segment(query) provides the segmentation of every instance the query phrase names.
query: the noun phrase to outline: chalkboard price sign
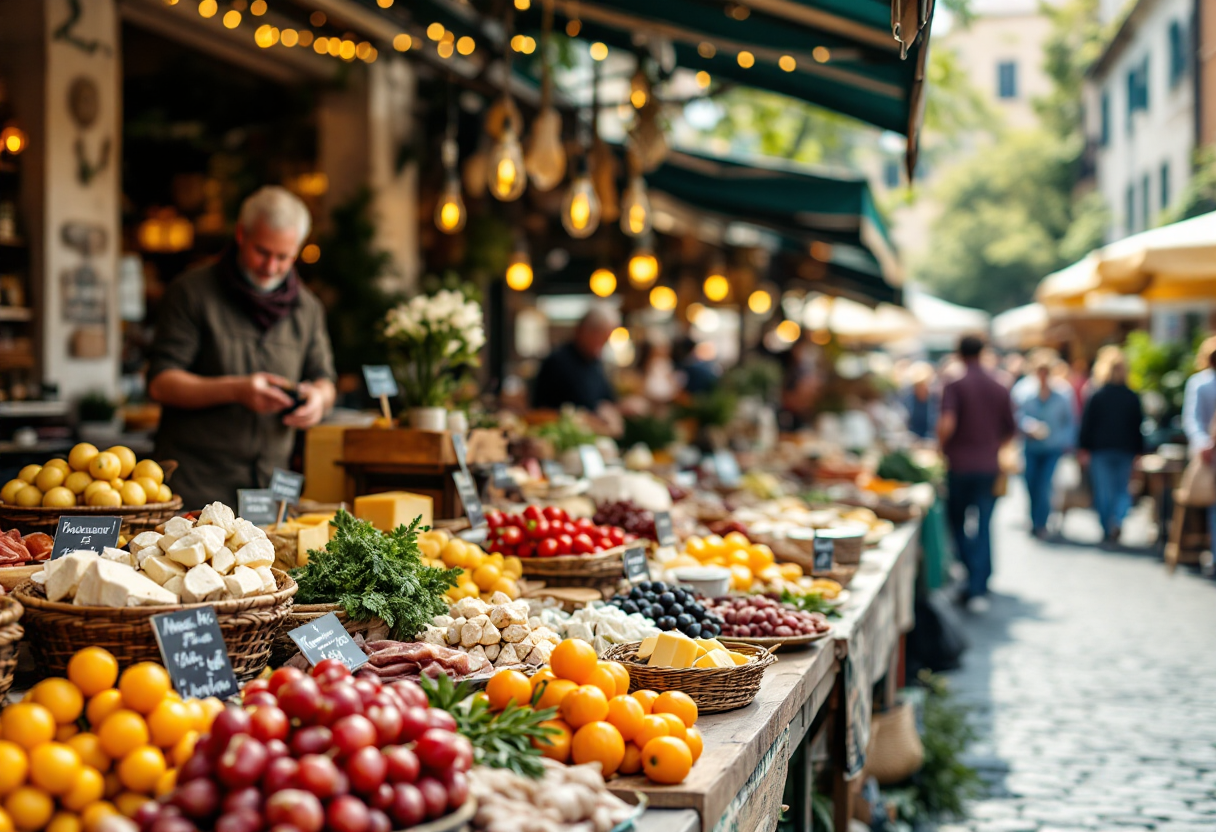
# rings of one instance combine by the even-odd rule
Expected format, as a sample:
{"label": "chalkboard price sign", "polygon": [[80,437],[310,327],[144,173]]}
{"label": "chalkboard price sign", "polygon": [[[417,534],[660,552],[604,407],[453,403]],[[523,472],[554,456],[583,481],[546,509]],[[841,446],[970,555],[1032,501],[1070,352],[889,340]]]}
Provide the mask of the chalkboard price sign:
{"label": "chalkboard price sign", "polygon": [[175,689],[183,698],[204,698],[213,696],[223,700],[239,693],[239,686],[233,670],[213,606],[205,606],[152,616],[151,622],[164,664],[170,675]]}
{"label": "chalkboard price sign", "polygon": [[627,549],[623,556],[624,574],[628,581],[635,584],[641,581],[650,579],[649,567],[645,549],[641,547]]}
{"label": "chalkboard price sign", "polygon": [[666,511],[654,512],[655,527],[658,544],[663,547],[674,547],[677,542],[676,537],[674,533],[672,520],[670,512]]}
{"label": "chalkboard price sign", "polygon": [[393,397],[398,396],[399,389],[391,368],[386,365],[363,365],[362,370],[369,394],[374,399],[382,396]]}
{"label": "chalkboard price sign", "polygon": [[603,457],[598,448],[589,444],[579,445],[578,451],[583,470],[583,476],[590,479],[598,477],[605,473],[606,469]]}
{"label": "chalkboard price sign", "polygon": [[277,501],[271,489],[238,489],[238,515],[256,525],[261,526],[271,525],[275,523],[277,518]]}
{"label": "chalkboard price sign", "polygon": [[61,516],[54,540],[52,555],[52,559],[58,558],[73,551],[88,550],[99,554],[107,547],[117,547],[121,528],[121,518],[105,516],[95,517]]}
{"label": "chalkboard price sign", "polygon": [[281,502],[285,502],[290,505],[294,505],[299,502],[304,482],[303,474],[275,468],[272,475],[269,489],[272,493],[275,500]]}
{"label": "chalkboard price sign", "polygon": [[470,476],[463,471],[453,471],[452,476],[463,505],[471,527],[476,528],[487,525],[481,501],[475,485]]}
{"label": "chalkboard price sign", "polygon": [[813,572],[822,572],[832,570],[834,562],[834,554],[835,542],[833,539],[816,536],[813,543],[814,556],[813,567]]}
{"label": "chalkboard price sign", "polygon": [[336,659],[342,662],[349,670],[354,671],[368,661],[368,657],[353,640],[340,622],[335,613],[331,612],[293,630],[287,633],[313,667],[324,659]]}

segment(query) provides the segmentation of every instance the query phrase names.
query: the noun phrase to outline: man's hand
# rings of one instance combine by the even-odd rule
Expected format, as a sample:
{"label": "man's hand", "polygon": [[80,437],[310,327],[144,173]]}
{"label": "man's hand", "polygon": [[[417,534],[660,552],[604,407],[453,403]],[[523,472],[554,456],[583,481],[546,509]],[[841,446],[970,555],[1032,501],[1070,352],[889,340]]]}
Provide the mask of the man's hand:
{"label": "man's hand", "polygon": [[1208,465],[1212,464],[1214,455],[1214,451],[1216,451],[1216,446],[1209,444],[1209,445],[1200,450],[1200,455],[1204,463]]}
{"label": "man's hand", "polygon": [[273,413],[285,410],[293,405],[293,400],[282,388],[291,384],[283,377],[263,372],[257,372],[239,379],[237,400],[241,405],[259,414]]}
{"label": "man's hand", "polygon": [[325,389],[322,385],[309,382],[302,382],[297,388],[299,393],[304,399],[304,403],[294,411],[283,418],[283,424],[292,428],[305,429],[320,423],[329,406],[328,396]]}

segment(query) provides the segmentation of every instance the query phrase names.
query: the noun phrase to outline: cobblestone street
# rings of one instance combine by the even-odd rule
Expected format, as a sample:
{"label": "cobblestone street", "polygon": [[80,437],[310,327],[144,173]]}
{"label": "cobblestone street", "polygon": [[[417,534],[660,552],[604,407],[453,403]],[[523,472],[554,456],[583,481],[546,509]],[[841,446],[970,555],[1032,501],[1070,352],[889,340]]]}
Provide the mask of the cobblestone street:
{"label": "cobblestone street", "polygon": [[[968,822],[942,827],[953,832],[1055,832],[1150,829],[1159,832],[1213,832],[1216,822],[1216,584],[1183,570],[1171,577],[1147,549],[1106,553],[1089,544],[1100,536],[1092,512],[1073,511],[1063,529],[1064,540],[1042,543],[1029,536],[1022,492],[1001,500],[993,529],[996,560],[992,610],[982,618],[962,613],[971,643],[963,669],[950,675],[953,690],[972,707],[980,738],[969,755],[991,785],[989,793],[974,804]],[[1143,513],[1129,520],[1128,547],[1145,545]]]}

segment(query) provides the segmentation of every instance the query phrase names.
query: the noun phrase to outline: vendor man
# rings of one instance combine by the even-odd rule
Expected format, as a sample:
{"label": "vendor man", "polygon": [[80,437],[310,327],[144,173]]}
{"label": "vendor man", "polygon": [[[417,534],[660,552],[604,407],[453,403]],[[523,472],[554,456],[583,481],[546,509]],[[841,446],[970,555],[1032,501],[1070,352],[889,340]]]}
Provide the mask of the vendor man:
{"label": "vendor man", "polygon": [[617,309],[602,303],[591,307],[577,324],[572,341],[554,350],[543,362],[538,372],[532,392],[533,406],[540,409],[559,409],[567,403],[590,412],[595,431],[617,437],[623,432],[623,420],[616,406],[616,396],[603,367],[602,352],[612,332],[622,324]]}
{"label": "vendor man", "polygon": [[184,274],[172,282],[162,298],[148,371],[148,395],[163,406],[154,456],[180,463],[170,485],[183,497],[185,509],[196,509],[218,499],[236,508],[238,489],[267,487],[274,467],[288,467],[295,431],[316,425],[333,406],[335,370],[323,305],[301,282],[292,265],[311,228],[308,210],[300,200],[282,187],[266,186],[243,202],[235,230],[235,243],[214,262]]}

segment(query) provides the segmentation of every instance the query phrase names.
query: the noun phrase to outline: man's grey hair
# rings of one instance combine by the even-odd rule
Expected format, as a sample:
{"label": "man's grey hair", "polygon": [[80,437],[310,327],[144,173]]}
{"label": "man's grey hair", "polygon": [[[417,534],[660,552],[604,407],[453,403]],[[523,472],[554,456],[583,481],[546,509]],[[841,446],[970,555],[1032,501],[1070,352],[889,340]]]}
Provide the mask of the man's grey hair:
{"label": "man's grey hair", "polygon": [[621,325],[621,316],[616,307],[606,303],[596,303],[591,306],[583,316],[578,325],[578,329],[613,330]]}
{"label": "man's grey hair", "polygon": [[242,204],[238,219],[239,226],[247,232],[260,222],[272,230],[293,229],[298,231],[300,245],[307,238],[311,225],[311,219],[308,209],[300,199],[285,188],[278,186],[264,186],[248,197]]}

